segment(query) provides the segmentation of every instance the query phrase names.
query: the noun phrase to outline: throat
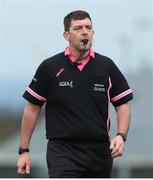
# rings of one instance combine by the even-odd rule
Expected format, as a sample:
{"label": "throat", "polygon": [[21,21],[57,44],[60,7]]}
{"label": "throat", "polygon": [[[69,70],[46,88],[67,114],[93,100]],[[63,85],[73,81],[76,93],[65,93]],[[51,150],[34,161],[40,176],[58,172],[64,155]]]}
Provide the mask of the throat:
{"label": "throat", "polygon": [[87,52],[83,53],[85,52],[81,53],[80,54],[80,55],[76,60],[77,63],[81,63],[88,57],[89,53],[89,51]]}

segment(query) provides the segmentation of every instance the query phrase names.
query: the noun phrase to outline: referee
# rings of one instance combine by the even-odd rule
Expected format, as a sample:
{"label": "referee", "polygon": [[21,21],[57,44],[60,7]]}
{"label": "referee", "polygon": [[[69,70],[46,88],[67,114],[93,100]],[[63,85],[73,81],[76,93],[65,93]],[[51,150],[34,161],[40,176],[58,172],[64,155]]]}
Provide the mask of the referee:
{"label": "referee", "polygon": [[[19,174],[30,174],[30,169],[29,146],[32,134],[39,116],[42,107],[45,103],[46,137],[48,139],[47,152],[47,161],[49,177],[59,178],[88,177],[103,177],[107,178],[111,176],[113,158],[123,155],[124,147],[124,143],[126,140],[130,122],[130,108],[129,101],[132,100],[132,92],[125,78],[113,61],[109,58],[96,52],[91,49],[94,33],[90,16],[86,11],[78,10],[69,13],[64,19],[64,31],[63,35],[69,44],[65,51],[58,54],[43,61],[39,66],[30,84],[22,96],[27,100],[24,110],[22,122],[21,141],[19,152],[20,155],[17,164]],[[112,103],[116,111],[117,127],[116,136],[110,139],[109,135],[110,123],[110,103]]]}

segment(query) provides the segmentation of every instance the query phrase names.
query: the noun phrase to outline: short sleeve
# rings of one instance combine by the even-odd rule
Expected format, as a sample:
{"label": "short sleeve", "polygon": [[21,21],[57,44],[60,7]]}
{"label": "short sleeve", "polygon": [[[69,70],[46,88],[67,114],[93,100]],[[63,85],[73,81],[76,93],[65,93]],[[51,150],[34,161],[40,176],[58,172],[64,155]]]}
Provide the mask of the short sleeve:
{"label": "short sleeve", "polygon": [[49,74],[47,69],[47,65],[44,60],[44,62],[41,63],[38,68],[30,84],[27,88],[23,95],[24,98],[31,103],[36,104],[34,105],[42,106],[45,102],[47,99],[47,94],[49,83]]}
{"label": "short sleeve", "polygon": [[112,60],[110,66],[110,78],[111,84],[110,95],[110,99],[112,103],[114,106],[118,106],[122,104],[126,103],[131,100],[133,99],[133,95],[132,90],[129,85],[127,81],[124,76],[119,69]]}

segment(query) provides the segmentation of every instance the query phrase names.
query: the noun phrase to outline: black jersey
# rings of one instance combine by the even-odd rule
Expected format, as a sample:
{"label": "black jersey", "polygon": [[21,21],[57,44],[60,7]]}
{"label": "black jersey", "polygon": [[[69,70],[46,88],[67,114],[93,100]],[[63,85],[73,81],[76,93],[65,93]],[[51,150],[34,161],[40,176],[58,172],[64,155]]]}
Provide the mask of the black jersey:
{"label": "black jersey", "polygon": [[68,57],[63,52],[43,61],[38,68],[33,79],[23,96],[26,99],[30,102],[41,107],[46,102],[45,110],[46,128],[46,135],[48,139],[57,139],[83,141],[99,141],[103,142],[109,140],[109,136],[108,133],[110,124],[109,107],[111,102],[114,106],[118,106],[132,100],[132,92],[125,78],[118,68],[111,59],[105,56],[95,53],[95,57],[91,59],[81,71],[78,69],[76,64],[73,64],[68,61]]}

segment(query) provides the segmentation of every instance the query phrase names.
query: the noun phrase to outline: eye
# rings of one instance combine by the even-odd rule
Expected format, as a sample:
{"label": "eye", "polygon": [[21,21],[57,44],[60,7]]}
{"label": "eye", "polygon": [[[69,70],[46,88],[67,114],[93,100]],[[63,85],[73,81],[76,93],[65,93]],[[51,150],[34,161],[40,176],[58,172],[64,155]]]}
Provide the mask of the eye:
{"label": "eye", "polygon": [[92,26],[90,25],[85,27],[88,28],[86,29],[92,30]]}
{"label": "eye", "polygon": [[78,26],[73,29],[75,30],[79,30],[83,27],[82,26]]}

